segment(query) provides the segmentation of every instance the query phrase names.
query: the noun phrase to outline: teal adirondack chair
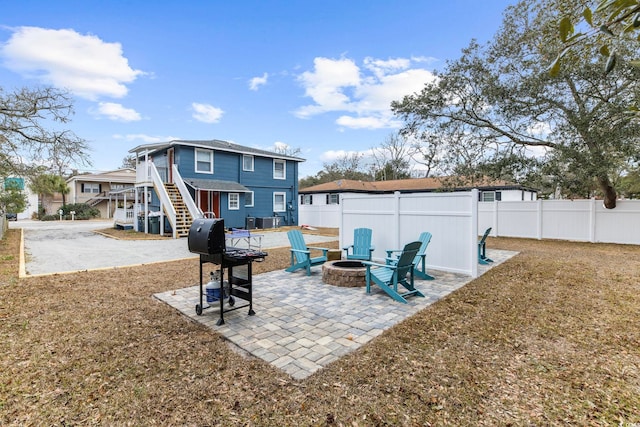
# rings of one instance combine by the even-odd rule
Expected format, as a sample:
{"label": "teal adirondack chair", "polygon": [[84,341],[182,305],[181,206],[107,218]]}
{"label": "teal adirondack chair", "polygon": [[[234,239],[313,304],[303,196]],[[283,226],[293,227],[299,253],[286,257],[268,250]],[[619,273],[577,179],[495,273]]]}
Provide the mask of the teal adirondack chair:
{"label": "teal adirondack chair", "polygon": [[[415,277],[425,280],[434,280],[434,277],[427,273],[426,266],[426,251],[432,237],[432,234],[429,232],[422,232],[418,239],[421,243],[420,247],[413,262],[414,264],[414,273]],[[394,252],[399,254],[402,250],[387,250],[387,259],[392,259]]]}
{"label": "teal adirondack chair", "polygon": [[375,247],[371,244],[372,238],[372,230],[368,228],[356,228],[354,231],[354,237],[353,244],[342,248],[346,253],[346,259],[351,260],[363,260],[370,261]]}
{"label": "teal adirondack chair", "polygon": [[[293,272],[302,268],[306,269],[307,275],[311,275],[311,267],[314,266],[320,265],[327,261],[327,256],[328,248],[311,247],[307,247],[304,241],[302,233],[298,230],[294,229],[287,232],[287,235],[291,245],[291,266],[284,271]],[[310,249],[318,250],[322,250],[322,256],[311,257]]]}
{"label": "teal adirondack chair", "polygon": [[486,256],[486,240],[492,228],[487,228],[478,244],[478,262],[485,265],[494,262],[494,261]]}
{"label": "teal adirondack chair", "polygon": [[[372,282],[377,285],[396,301],[403,303],[407,303],[406,297],[411,296],[425,297],[414,285],[414,260],[422,243],[416,240],[416,242],[407,243],[397,259],[388,259],[389,263],[383,264],[367,261],[362,261],[366,268],[366,292],[371,293],[370,286]],[[398,291],[399,285],[406,289],[406,291]]]}

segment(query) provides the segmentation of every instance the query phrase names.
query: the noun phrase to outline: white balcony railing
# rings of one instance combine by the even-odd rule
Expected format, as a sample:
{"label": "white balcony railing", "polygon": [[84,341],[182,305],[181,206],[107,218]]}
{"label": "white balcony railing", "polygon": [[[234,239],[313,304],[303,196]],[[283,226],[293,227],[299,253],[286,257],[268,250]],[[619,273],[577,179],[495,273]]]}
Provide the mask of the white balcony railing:
{"label": "white balcony railing", "polygon": [[116,208],[114,212],[114,224],[121,225],[134,225],[134,209],[132,208],[127,209],[123,208]]}
{"label": "white balcony railing", "polygon": [[163,182],[154,165],[151,162],[150,169],[151,177],[157,194],[160,200],[161,204],[173,230],[173,237],[176,238],[177,236],[176,225],[176,212],[174,207],[167,192]]}

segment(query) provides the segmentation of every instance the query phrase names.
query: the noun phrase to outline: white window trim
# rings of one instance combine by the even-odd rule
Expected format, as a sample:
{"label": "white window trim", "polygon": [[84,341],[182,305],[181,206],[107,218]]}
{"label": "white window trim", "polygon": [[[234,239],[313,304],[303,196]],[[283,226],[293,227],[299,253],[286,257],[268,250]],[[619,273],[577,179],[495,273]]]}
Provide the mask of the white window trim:
{"label": "white window trim", "polygon": [[[194,170],[196,173],[213,174],[214,172],[213,168],[214,158],[214,154],[212,150],[195,148],[194,157]],[[208,171],[204,171],[198,170],[198,154],[199,152],[206,153],[208,154],[210,158],[209,165],[209,169]]]}
{"label": "white window trim", "polygon": [[[100,191],[100,184],[98,183],[85,183],[82,187],[82,193],[85,194],[98,194]],[[86,190],[90,188],[91,190],[89,191]]]}
{"label": "white window trim", "polygon": [[[273,195],[273,211],[276,212],[286,212],[286,202],[287,204],[286,196],[286,192],[274,192]],[[276,206],[276,197],[278,196],[282,196],[283,201],[282,205],[282,209],[278,209]]]}
{"label": "white window trim", "polygon": [[[278,159],[274,159],[273,162],[273,179],[277,179],[284,180],[286,179],[286,161],[284,160]],[[282,177],[276,176],[276,164],[277,164],[281,162],[283,166],[282,171]]]}
{"label": "white window trim", "polygon": [[[248,155],[244,154],[242,159],[243,171],[248,171],[253,172],[254,170],[254,156],[252,155]],[[251,159],[251,167],[249,168],[245,168],[245,158],[247,158]]]}
{"label": "white window trim", "polygon": [[[495,201],[495,191],[483,191],[482,194],[482,201],[485,202],[491,202]],[[491,194],[491,196],[490,200],[486,200],[489,199],[489,194]]]}
{"label": "white window trim", "polygon": [[[253,191],[251,191],[246,193],[245,194],[245,207],[254,207],[254,202],[255,204],[254,197],[255,195]],[[246,204],[246,196],[247,194],[251,194],[251,204]]]}
{"label": "white window trim", "polygon": [[[228,193],[228,210],[239,210],[239,193]],[[236,199],[234,205],[232,205],[232,199]]]}

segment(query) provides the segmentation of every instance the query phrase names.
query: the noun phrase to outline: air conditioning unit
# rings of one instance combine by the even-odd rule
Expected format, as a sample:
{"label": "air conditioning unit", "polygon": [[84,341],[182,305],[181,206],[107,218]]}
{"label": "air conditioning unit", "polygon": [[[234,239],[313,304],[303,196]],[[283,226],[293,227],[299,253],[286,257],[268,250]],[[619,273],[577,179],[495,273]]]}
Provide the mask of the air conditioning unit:
{"label": "air conditioning unit", "polygon": [[263,229],[270,228],[274,228],[275,224],[274,217],[259,217],[261,218],[256,218],[256,224],[257,228]]}
{"label": "air conditioning unit", "polygon": [[245,228],[249,230],[257,228],[256,227],[256,218],[254,217],[246,217],[246,221]]}

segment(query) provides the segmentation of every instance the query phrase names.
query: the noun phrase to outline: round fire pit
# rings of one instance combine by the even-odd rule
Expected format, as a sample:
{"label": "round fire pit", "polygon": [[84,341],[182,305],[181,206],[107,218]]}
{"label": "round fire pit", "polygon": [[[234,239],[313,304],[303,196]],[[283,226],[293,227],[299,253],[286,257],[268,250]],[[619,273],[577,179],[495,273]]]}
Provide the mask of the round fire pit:
{"label": "round fire pit", "polygon": [[359,261],[340,260],[325,262],[322,267],[322,279],[324,283],[336,286],[345,287],[362,287],[366,285],[365,279],[366,271],[366,266]]}

